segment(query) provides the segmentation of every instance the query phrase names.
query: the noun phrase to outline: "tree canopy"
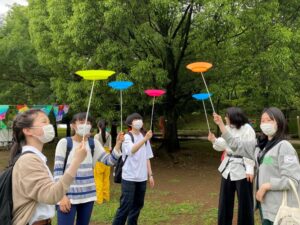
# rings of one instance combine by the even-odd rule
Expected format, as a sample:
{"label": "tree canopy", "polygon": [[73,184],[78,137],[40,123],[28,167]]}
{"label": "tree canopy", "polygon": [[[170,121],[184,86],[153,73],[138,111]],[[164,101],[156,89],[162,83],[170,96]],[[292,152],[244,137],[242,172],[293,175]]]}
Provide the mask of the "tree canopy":
{"label": "tree canopy", "polygon": [[0,72],[1,104],[15,104],[19,103],[38,104],[47,102],[52,100],[51,97],[51,90],[49,89],[50,75],[47,68],[43,66],[38,62],[36,52],[31,42],[28,27],[28,10],[26,7],[18,6],[14,6],[5,19],[5,21],[0,28]]}
{"label": "tree canopy", "polygon": [[[66,0],[29,0],[29,6],[25,9],[13,8],[1,29],[0,51],[6,52],[0,63],[0,68],[8,68],[0,71],[3,80],[10,74],[16,74],[11,78],[23,80],[24,73],[30,71],[34,79],[26,79],[20,84],[14,81],[14,85],[27,85],[29,90],[39,82],[50,85],[50,89],[43,88],[40,92],[46,94],[52,91],[53,101],[68,102],[75,111],[84,111],[86,106],[91,83],[74,75],[75,71],[85,69],[112,69],[118,73],[110,80],[130,80],[136,84],[125,92],[125,114],[137,111],[146,116],[150,116],[150,100],[142,91],[149,88],[162,88],[167,90],[166,95],[158,101],[157,114],[166,116],[166,141],[169,153],[179,148],[177,135],[177,120],[183,114],[201,109],[201,105],[190,98],[193,93],[206,92],[200,74],[193,74],[184,67],[189,63],[199,61],[207,61],[213,63],[213,68],[205,74],[217,111],[229,106],[240,106],[247,112],[256,113],[268,106],[277,106],[285,110],[300,109],[298,72],[300,65],[300,3],[296,0],[286,1],[280,0],[256,1],[250,0],[190,0],[186,1],[172,0],[107,0],[103,1],[91,0],[72,1]],[[92,114],[110,119],[117,118],[119,94],[107,87],[107,81],[97,82],[92,105]],[[11,49],[16,48],[15,55],[25,50],[20,45],[25,45],[27,49],[22,58],[32,62],[16,60]],[[14,92],[12,87],[1,94],[9,96]],[[18,18],[18,11],[26,16]],[[17,32],[12,31],[15,25]]]}

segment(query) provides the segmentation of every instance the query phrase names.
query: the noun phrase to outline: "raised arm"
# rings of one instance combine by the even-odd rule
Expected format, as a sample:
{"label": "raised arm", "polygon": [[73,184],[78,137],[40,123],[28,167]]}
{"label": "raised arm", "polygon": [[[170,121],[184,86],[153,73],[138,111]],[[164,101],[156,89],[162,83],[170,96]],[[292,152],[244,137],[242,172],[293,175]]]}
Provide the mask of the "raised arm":
{"label": "raised arm", "polygon": [[[115,146],[113,150],[110,154],[106,153],[104,149],[100,143],[98,142],[100,141],[95,140],[95,155],[94,159],[101,162],[105,164],[106,165],[111,166],[115,165],[118,159],[121,155],[121,145],[124,140],[124,134],[121,132],[120,132],[117,137],[116,145]],[[94,161],[95,164],[95,160]]]}
{"label": "raised arm", "polygon": [[222,136],[232,151],[236,152],[236,153],[251,159],[254,159],[254,154],[256,143],[256,139],[250,140],[243,140],[239,137],[234,137],[226,128],[221,117],[218,114],[214,113],[214,120],[215,122],[219,127],[222,134]]}
{"label": "raised arm", "polygon": [[66,193],[74,179],[76,175],[77,170],[82,162],[85,158],[87,153],[83,143],[79,148],[75,150],[74,157],[70,165],[63,175],[55,182],[49,174],[49,170],[41,159],[37,155],[31,154],[24,155],[21,160],[19,160],[15,166],[14,170],[18,171],[17,183],[13,184],[18,186],[25,196],[39,202],[47,204],[56,204]]}
{"label": "raised arm", "polygon": [[131,153],[133,154],[137,152],[146,142],[152,138],[152,132],[150,129],[146,134],[144,138],[141,141],[136,143],[132,145],[131,149]]}

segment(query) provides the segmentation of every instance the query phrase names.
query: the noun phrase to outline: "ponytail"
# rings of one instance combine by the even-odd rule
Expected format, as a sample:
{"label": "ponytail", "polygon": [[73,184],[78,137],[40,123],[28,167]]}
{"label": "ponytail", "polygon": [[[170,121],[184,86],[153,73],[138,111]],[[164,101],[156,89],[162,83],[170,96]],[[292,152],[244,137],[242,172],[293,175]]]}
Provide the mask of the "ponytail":
{"label": "ponytail", "polygon": [[107,139],[106,138],[106,121],[104,120],[100,120],[98,123],[98,127],[101,131],[101,135],[103,142],[103,144],[105,144]]}
{"label": "ponytail", "polygon": [[35,110],[29,110],[23,113],[18,114],[15,119],[14,119],[12,128],[13,132],[13,135],[12,144],[10,148],[10,159],[9,164],[11,165],[15,162],[16,157],[20,155],[22,151],[22,147],[27,144],[26,143],[26,138],[23,132],[23,129],[32,127],[33,122],[38,113],[44,113],[44,112],[38,109],[33,109]]}

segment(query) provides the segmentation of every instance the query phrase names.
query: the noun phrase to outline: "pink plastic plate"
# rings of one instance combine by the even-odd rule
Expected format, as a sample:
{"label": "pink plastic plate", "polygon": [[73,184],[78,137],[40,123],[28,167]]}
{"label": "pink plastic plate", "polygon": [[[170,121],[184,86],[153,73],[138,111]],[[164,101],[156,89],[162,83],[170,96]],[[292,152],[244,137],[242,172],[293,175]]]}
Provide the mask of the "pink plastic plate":
{"label": "pink plastic plate", "polygon": [[149,96],[154,97],[158,97],[166,93],[166,92],[165,90],[155,89],[150,89],[143,91]]}

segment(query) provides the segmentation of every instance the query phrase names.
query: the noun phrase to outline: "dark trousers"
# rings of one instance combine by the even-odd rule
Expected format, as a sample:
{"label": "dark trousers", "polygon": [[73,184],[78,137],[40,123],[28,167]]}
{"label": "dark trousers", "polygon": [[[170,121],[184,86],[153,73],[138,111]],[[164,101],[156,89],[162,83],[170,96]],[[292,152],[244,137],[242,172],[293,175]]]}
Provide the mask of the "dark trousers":
{"label": "dark trousers", "polygon": [[117,211],[113,222],[113,225],[125,225],[127,219],[127,224],[130,225],[137,225],[138,218],[140,213],[140,210],[143,208],[147,182],[146,181],[142,182],[134,182],[130,181],[122,180],[121,186],[121,191],[122,191],[120,199],[120,206]]}
{"label": "dark trousers", "polygon": [[226,180],[222,177],[220,192],[219,202],[218,221],[218,225],[232,225],[233,214],[234,210],[234,205],[235,191],[237,192],[238,200],[238,225],[254,225],[254,221],[253,198],[253,191],[252,193],[253,188],[252,183],[248,182],[246,178],[241,180],[235,181],[231,181],[229,176]]}
{"label": "dark trousers", "polygon": [[263,215],[261,205],[258,201],[257,203],[257,207],[259,210],[261,218],[261,221],[262,225],[273,225],[273,222],[269,220],[263,218]]}
{"label": "dark trousers", "polygon": [[76,225],[89,225],[90,220],[93,208],[94,202],[86,202],[88,203],[77,204],[73,204],[71,205],[71,209],[69,213],[62,213],[64,212],[60,211],[59,206],[56,206],[57,212],[57,224],[60,225],[74,225],[75,217],[77,213]]}

